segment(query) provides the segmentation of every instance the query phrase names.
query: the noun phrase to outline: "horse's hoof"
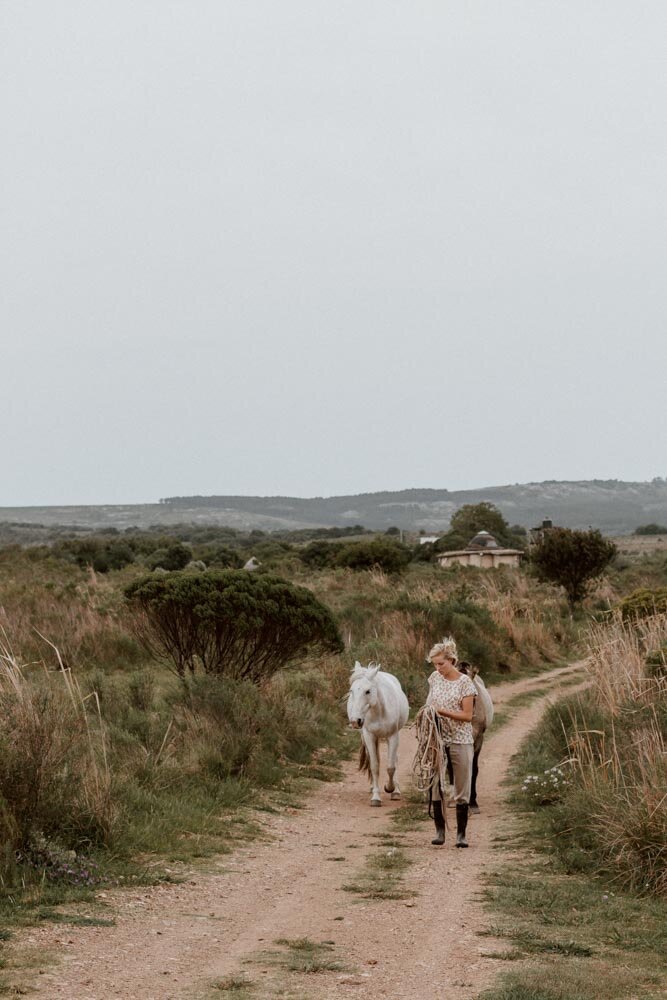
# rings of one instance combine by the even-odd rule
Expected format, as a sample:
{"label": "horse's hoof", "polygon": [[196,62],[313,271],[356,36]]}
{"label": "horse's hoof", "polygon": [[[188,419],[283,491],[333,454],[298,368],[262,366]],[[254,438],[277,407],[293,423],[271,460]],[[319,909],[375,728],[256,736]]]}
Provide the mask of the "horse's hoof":
{"label": "horse's hoof", "polygon": [[469,808],[469,812],[472,814],[476,814],[480,813],[480,809],[478,805],[474,805],[473,807],[472,804]]}
{"label": "horse's hoof", "polygon": [[393,791],[390,796],[391,800],[400,800],[402,796],[401,795],[400,791]]}
{"label": "horse's hoof", "polygon": [[370,806],[374,807],[381,807],[382,803],[381,800],[371,800]]}
{"label": "horse's hoof", "polygon": [[386,785],[384,787],[384,791],[389,794],[389,793],[393,793],[395,789],[395,786],[391,785],[393,786],[390,787]]}

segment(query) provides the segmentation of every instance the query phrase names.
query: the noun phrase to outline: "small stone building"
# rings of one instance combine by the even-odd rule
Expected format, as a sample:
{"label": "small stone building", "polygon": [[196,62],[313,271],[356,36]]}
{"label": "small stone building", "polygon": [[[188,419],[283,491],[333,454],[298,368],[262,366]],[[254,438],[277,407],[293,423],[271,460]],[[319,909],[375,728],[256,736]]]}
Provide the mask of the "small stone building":
{"label": "small stone building", "polygon": [[523,553],[519,550],[501,547],[493,535],[483,530],[474,537],[465,549],[439,553],[436,559],[441,567],[447,567],[456,564],[481,568],[495,568],[499,566],[518,567]]}

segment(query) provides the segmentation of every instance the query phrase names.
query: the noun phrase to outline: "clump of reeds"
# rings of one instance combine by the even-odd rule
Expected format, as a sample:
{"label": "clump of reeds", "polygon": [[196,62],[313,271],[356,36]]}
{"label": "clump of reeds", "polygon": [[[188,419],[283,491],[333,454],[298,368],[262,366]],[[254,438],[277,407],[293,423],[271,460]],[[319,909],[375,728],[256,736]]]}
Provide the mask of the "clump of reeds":
{"label": "clump of reeds", "polygon": [[116,819],[116,810],[111,797],[111,777],[106,755],[104,731],[95,698],[84,698],[76,680],[64,666],[54,646],[57,668],[49,670],[42,664],[24,665],[16,659],[4,631],[0,631],[0,831],[6,853],[25,848],[36,838],[52,837],[64,845],[74,847],[79,843],[102,843],[110,840]]}
{"label": "clump of reeds", "polygon": [[620,614],[616,613],[606,623],[595,623],[591,626],[588,638],[588,668],[593,678],[597,701],[615,717],[629,704],[642,705],[656,705],[667,701],[667,676],[656,673],[648,674],[646,661],[650,654],[663,648],[667,642],[667,614],[659,614],[648,617],[624,621]]}
{"label": "clump of reeds", "polygon": [[623,885],[654,894],[667,894],[667,678],[664,673],[647,670],[647,661],[654,651],[664,649],[667,641],[667,614],[626,622],[616,615],[604,624],[593,624],[589,635],[587,664],[593,683],[589,693],[578,697],[576,707],[561,708],[561,723],[572,765],[572,781],[562,803],[561,831],[566,839],[585,829],[586,849],[594,866],[616,878]]}
{"label": "clump of reeds", "polygon": [[576,762],[576,774],[588,811],[588,821],[603,867],[621,882],[637,890],[662,895],[667,895],[667,745],[655,711],[633,734],[619,733],[615,725],[602,741],[584,733],[579,734]]}

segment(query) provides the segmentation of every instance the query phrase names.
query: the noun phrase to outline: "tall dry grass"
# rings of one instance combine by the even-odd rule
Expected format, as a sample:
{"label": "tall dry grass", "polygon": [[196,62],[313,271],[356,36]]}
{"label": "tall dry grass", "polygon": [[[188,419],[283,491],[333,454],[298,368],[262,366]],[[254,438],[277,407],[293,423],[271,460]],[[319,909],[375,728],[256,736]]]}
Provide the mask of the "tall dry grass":
{"label": "tall dry grass", "polygon": [[[516,671],[561,659],[576,641],[576,629],[561,597],[550,588],[517,571],[480,571],[465,569],[446,571],[430,565],[413,566],[402,576],[389,576],[378,570],[361,572],[339,569],[322,571],[300,581],[310,588],[335,611],[348,649],[353,657],[378,659],[389,669],[423,671],[425,655],[432,643],[440,638],[434,625],[439,619],[438,607],[452,601],[470,601],[489,613],[491,620],[486,632],[494,648],[486,657],[486,670],[493,660],[500,661],[499,672]],[[468,625],[462,621],[459,639],[465,642]],[[498,632],[492,641],[493,625]]]}
{"label": "tall dry grass", "polygon": [[107,843],[111,837],[118,814],[111,793],[111,776],[107,758],[104,729],[95,699],[84,697],[76,680],[64,666],[54,647],[57,669],[49,670],[42,665],[30,667],[18,661],[4,631],[0,631],[0,829],[7,860],[13,851],[29,846],[33,838],[56,836],[61,843],[71,847],[84,842]]}
{"label": "tall dry grass", "polygon": [[506,631],[514,647],[533,665],[545,660],[553,662],[561,656],[563,648],[573,639],[564,610],[563,599],[549,588],[522,574],[517,573],[512,578],[510,588],[495,575],[486,575],[480,582],[480,596],[488,608],[495,622]]}
{"label": "tall dry grass", "polygon": [[656,653],[663,658],[667,642],[667,614],[625,623],[618,614],[605,624],[594,624],[589,632],[587,665],[592,682],[590,691],[562,707],[560,719],[573,768],[572,783],[562,805],[560,836],[577,839],[592,862],[622,885],[657,895],[667,895],[667,676],[663,670],[651,671],[647,665]]}
{"label": "tall dry grass", "polygon": [[33,560],[28,553],[0,550],[0,626],[11,636],[13,653],[24,663],[40,661],[50,653],[41,637],[45,635],[55,644],[65,666],[75,668],[91,665],[130,666],[146,659],[142,650],[124,627],[122,594],[118,586],[109,579],[56,560]]}
{"label": "tall dry grass", "polygon": [[597,700],[612,716],[617,716],[631,705],[644,705],[655,706],[667,702],[667,672],[650,674],[647,670],[647,657],[663,649],[667,643],[667,614],[658,614],[647,618],[624,621],[619,613],[615,613],[608,621],[591,625],[587,640],[587,665],[594,682]]}
{"label": "tall dry grass", "polygon": [[575,756],[577,782],[587,804],[589,823],[605,868],[619,881],[635,889],[667,896],[667,749],[664,732],[655,713],[634,733],[629,742],[615,727],[601,739],[592,739],[589,733],[579,734]]}

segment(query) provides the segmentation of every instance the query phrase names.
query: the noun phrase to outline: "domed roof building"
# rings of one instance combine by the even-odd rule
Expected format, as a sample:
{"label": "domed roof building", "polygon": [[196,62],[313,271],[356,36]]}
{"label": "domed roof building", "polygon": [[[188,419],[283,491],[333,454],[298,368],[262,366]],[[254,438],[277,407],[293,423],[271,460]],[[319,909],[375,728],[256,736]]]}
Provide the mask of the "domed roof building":
{"label": "domed roof building", "polygon": [[474,536],[465,549],[439,553],[437,559],[440,566],[447,567],[456,564],[481,568],[494,568],[501,565],[513,567],[518,567],[523,554],[520,550],[501,547],[495,537],[486,531],[481,531]]}

